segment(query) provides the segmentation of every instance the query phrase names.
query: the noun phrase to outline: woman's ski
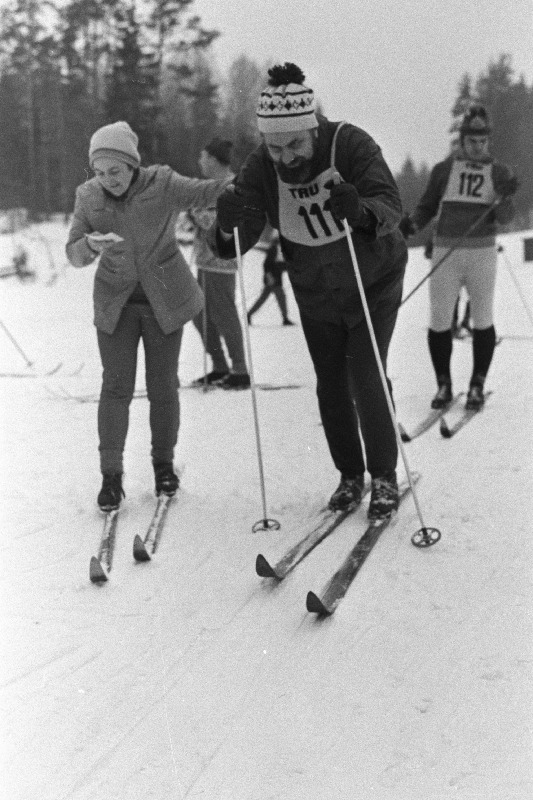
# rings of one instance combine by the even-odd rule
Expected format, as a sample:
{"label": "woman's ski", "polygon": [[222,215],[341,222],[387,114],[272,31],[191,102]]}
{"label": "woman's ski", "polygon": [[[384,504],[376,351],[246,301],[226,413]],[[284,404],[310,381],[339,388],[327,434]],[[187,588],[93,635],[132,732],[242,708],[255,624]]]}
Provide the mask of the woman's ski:
{"label": "woman's ski", "polygon": [[169,505],[174,496],[162,493],[158,497],[155,511],[146,533],[144,539],[136,534],[133,545],[133,556],[136,562],[144,562],[149,561],[156,551],[161,537]]}
{"label": "woman's ski", "polygon": [[99,548],[98,555],[91,558],[90,565],[90,579],[92,583],[99,584],[105,583],[108,579],[108,575],[112,568],[115,543],[118,519],[119,508],[105,512],[105,516],[103,529]]}
{"label": "woman's ski", "polygon": [[[105,513],[104,524],[99,547],[98,555],[91,558],[90,565],[90,579],[92,583],[101,585],[108,581],[113,564],[113,559],[119,512],[119,509],[114,509]],[[157,503],[151,520],[144,538],[136,534],[133,545],[133,556],[136,562],[145,562],[151,560],[159,545],[163,531],[169,505],[174,496],[162,493],[157,499]]]}

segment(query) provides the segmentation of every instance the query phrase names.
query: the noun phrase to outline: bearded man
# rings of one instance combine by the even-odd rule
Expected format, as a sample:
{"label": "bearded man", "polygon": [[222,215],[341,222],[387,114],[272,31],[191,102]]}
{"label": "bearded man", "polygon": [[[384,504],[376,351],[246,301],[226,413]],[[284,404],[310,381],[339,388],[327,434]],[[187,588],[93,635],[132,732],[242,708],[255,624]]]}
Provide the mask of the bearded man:
{"label": "bearded man", "polygon": [[365,470],[371,474],[372,490],[368,513],[370,519],[384,519],[398,507],[397,448],[395,433],[371,342],[342,220],[348,221],[384,370],[401,296],[408,249],[397,227],[402,215],[398,188],[376,142],[365,131],[349,123],[331,122],[317,112],[314,94],[299,66],[289,63],[269,69],[269,81],[258,101],[257,120],[262,142],[244,163],[233,185],[226,188],[217,200],[217,220],[210,232],[210,245],[221,258],[234,258],[236,251],[233,231],[236,226],[243,254],[257,242],[267,221],[279,232],[281,248],[300,313],[302,327],[316,374],[319,409],[332,459],[341,479],[328,504],[334,510],[357,506],[363,497]]}

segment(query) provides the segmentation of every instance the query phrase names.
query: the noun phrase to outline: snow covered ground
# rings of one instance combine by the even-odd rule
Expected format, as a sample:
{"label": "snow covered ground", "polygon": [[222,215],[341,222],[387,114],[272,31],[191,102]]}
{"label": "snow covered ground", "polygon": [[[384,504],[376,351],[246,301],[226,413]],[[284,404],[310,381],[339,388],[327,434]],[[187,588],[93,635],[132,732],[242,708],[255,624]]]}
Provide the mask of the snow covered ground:
{"label": "snow covered ground", "polygon": [[[298,537],[306,521],[324,504],[337,482],[319,423],[312,371],[300,327],[283,329],[273,297],[255,317],[251,333],[256,381],[302,384],[300,389],[257,392],[268,514],[282,523],[279,532],[251,532],[262,511],[250,392],[182,392],[182,424],[176,461],[183,474],[179,500],[171,506],[160,551],[150,564],[134,565],[131,550],[134,533],[144,533],[154,505],[146,399],[133,400],[126,458],[126,491],[111,580],[101,589],[88,582],[89,558],[97,551],[102,521],[94,502],[99,486],[95,405],[62,397],[99,392],[100,371],[91,308],[92,269],[66,269],[63,247],[68,228],[55,221],[29,230],[24,240],[39,274],[36,282],[23,285],[13,277],[1,281],[0,317],[34,366],[29,368],[1,329],[0,372],[35,376],[0,378],[2,414],[1,778],[2,796],[10,800],[280,800],[527,800],[533,796],[533,602],[532,495],[533,327],[502,257],[497,292],[497,330],[505,337],[497,349],[487,387],[495,391],[484,411],[453,440],[442,440],[436,428],[406,447],[411,467],[423,474],[417,489],[425,523],[442,529],[442,542],[428,550],[415,550],[409,539],[419,525],[411,497],[374,550],[333,617],[322,621],[304,611],[307,590],[319,591],[364,527],[364,509],[321,545],[278,587],[256,577],[254,565],[259,551],[275,561]],[[402,308],[389,360],[399,418],[408,429],[424,411],[435,388],[426,347],[427,292],[425,286]],[[504,253],[529,304],[533,307],[533,263],[523,263],[523,239],[530,233],[502,235]],[[179,370],[183,384],[203,373],[202,351],[196,330],[187,325]],[[471,360],[469,343],[457,342],[452,359],[456,390],[467,388]],[[261,288],[261,255],[255,251],[245,257],[248,306]],[[420,251],[410,252],[406,292],[429,268]],[[13,246],[9,236],[0,236],[0,258]],[[42,376],[60,361],[63,367],[51,377]],[[298,319],[293,296],[288,289],[291,315]],[[137,386],[143,388],[142,355]]]}

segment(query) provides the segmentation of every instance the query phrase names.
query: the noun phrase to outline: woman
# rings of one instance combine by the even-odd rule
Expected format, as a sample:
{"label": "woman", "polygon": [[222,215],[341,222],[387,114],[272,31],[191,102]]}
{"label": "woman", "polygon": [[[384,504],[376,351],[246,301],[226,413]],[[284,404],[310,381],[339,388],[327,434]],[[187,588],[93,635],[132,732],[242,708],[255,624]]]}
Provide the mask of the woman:
{"label": "woman", "polygon": [[436,217],[432,263],[444,262],[429,278],[430,318],[428,345],[439,388],[431,403],[433,408],[443,408],[452,400],[452,384],[450,368],[454,308],[462,285],[466,287],[471,307],[473,350],[473,366],[466,403],[467,408],[478,411],[484,403],[483,387],[493,355],[496,341],[493,312],[497,254],[495,241],[497,224],[510,222],[514,214],[514,207],[510,197],[518,187],[518,182],[507,167],[491,158],[489,147],[491,128],[487,112],[483,106],[475,103],[465,114],[459,130],[460,140],[458,149],[433,168],[426,190],[417,207],[412,219],[408,215],[401,220],[400,227],[405,237],[415,233]]}
{"label": "woman", "polygon": [[223,181],[191,179],[178,174],[166,166],[141,167],[137,136],[126,122],[121,121],[99,128],[90,139],[89,161],[95,176],[77,188],[74,213],[66,249],[68,260],[74,267],[85,267],[100,257],[94,284],[94,319],[103,371],[103,378],[98,413],[100,463],[103,480],[97,502],[103,511],[118,508],[123,496],[123,454],[129,421],[129,406],[134,394],[138,343],[142,338],[145,353],[146,385],[150,406],[151,454],[155,477],[156,493],[174,494],[180,482],[172,465],[179,424],[179,406],[177,369],[183,326],[202,309],[203,296],[180,251],[175,235],[176,217],[190,207],[212,207],[224,185]]}

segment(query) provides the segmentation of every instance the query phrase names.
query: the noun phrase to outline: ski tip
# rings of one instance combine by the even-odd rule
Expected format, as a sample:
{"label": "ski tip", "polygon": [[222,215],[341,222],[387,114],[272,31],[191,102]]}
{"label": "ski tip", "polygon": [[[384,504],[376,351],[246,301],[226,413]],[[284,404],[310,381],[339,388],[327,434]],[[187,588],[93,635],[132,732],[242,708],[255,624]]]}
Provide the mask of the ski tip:
{"label": "ski tip", "polygon": [[98,584],[102,584],[107,582],[108,578],[99,560],[94,555],[90,562],[90,579],[92,583]]}
{"label": "ski tip", "polygon": [[306,604],[307,611],[314,613],[320,616],[329,616],[332,612],[326,607],[318,596],[313,592],[309,591],[307,595]]}
{"label": "ski tip", "polygon": [[63,364],[63,362],[61,361],[53,367],[48,371],[46,372],[46,376],[51,376],[55,374],[59,371]]}
{"label": "ski tip", "polygon": [[278,578],[277,574],[273,568],[262,554],[259,554],[256,559],[256,572],[260,577],[269,578]]}
{"label": "ski tip", "polygon": [[401,440],[404,444],[411,441],[411,437],[401,423],[398,423],[398,428],[400,435]]}
{"label": "ski tip", "polygon": [[440,423],[440,433],[442,437],[448,439],[452,437],[452,432],[448,426],[444,418],[441,418]]}
{"label": "ski tip", "polygon": [[152,560],[141,537],[137,534],[135,537],[133,544],[133,556],[136,562],[142,563]]}

